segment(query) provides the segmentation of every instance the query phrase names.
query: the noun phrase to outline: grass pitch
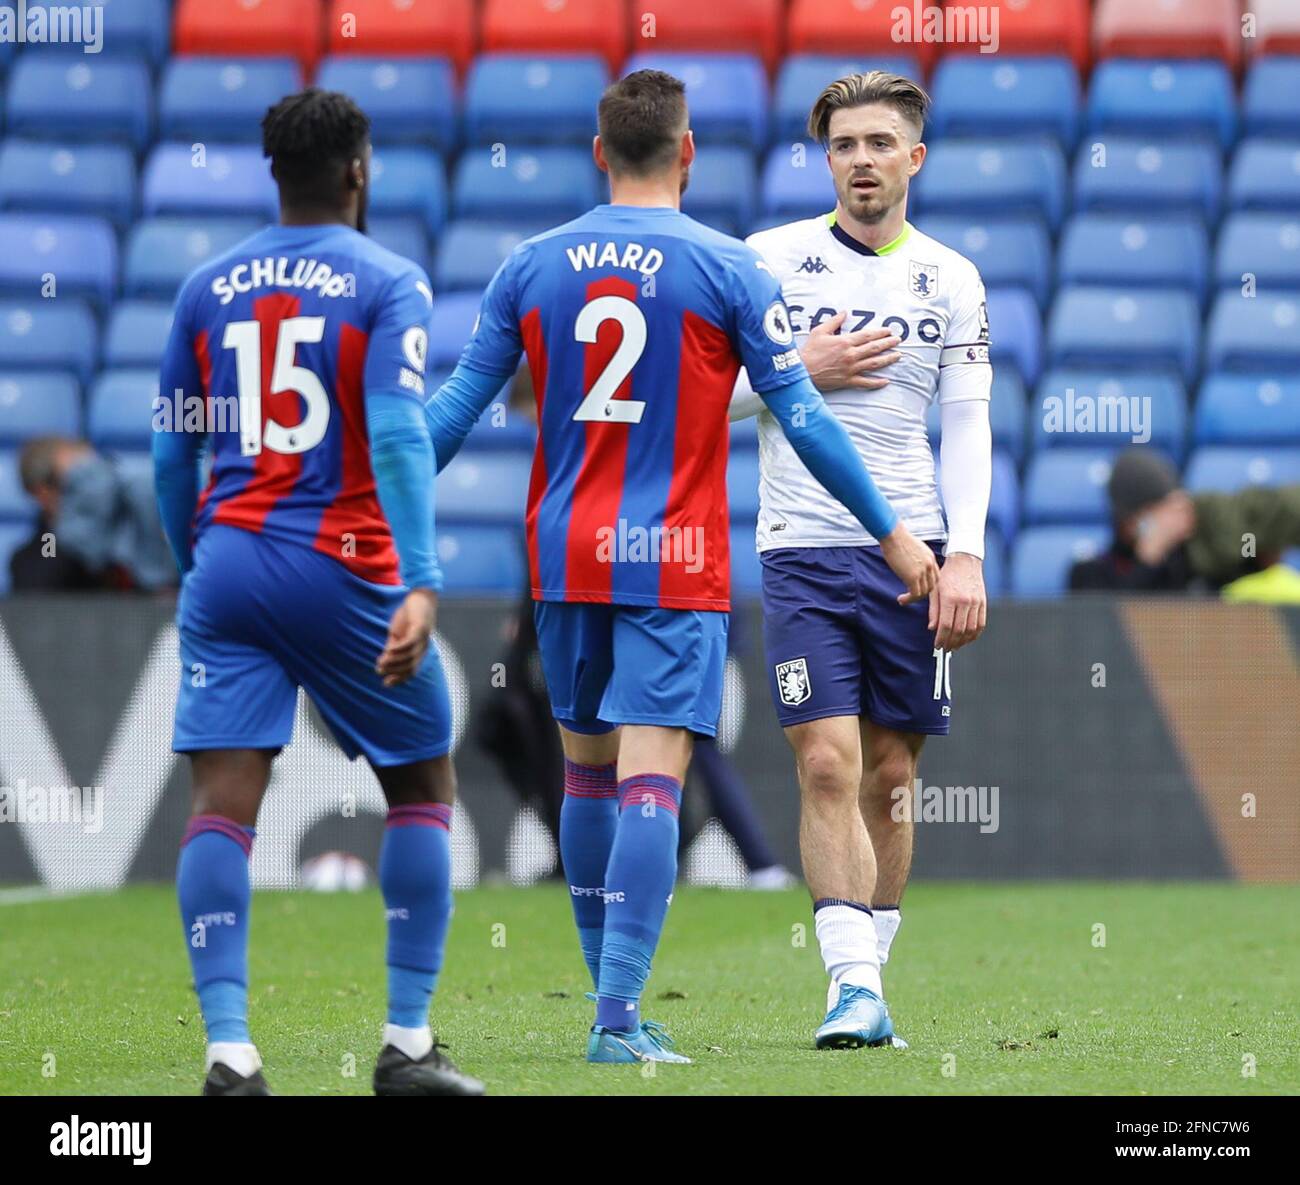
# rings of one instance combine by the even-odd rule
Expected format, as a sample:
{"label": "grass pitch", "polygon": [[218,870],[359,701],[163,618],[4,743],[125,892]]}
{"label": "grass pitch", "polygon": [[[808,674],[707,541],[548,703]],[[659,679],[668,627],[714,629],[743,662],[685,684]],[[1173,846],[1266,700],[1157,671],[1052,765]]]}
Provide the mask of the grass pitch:
{"label": "grass pitch", "polygon": [[[748,893],[682,888],[675,898],[642,1014],[667,1023],[693,1067],[588,1066],[583,1059],[591,1007],[582,997],[588,986],[563,887],[485,888],[460,894],[433,1021],[455,1059],[499,1094],[891,1094],[1152,1093],[1292,1094],[1300,1092],[1300,886],[1025,884],[922,884],[911,890],[885,982],[896,1026],[911,1050],[814,1051],[811,1033],[823,1014],[824,981],[805,892]],[[134,887],[112,895],[0,905],[0,1094],[194,1094],[201,1083],[203,1036],[171,889]],[[382,905],[376,891],[357,894],[261,893],[254,898],[251,960],[251,1022],[273,1089],[284,1094],[367,1094],[384,1008]]]}

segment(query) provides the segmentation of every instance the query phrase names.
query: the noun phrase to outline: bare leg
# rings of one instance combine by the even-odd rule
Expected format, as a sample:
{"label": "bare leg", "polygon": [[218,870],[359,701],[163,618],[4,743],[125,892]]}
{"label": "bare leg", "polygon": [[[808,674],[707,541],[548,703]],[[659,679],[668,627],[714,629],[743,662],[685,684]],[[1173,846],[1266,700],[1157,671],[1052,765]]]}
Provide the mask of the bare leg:
{"label": "bare leg", "polygon": [[906,733],[878,726],[864,717],[861,722],[861,742],[864,761],[859,806],[875,853],[876,879],[872,904],[896,907],[900,902],[909,877],[913,850],[913,824],[909,813],[895,808],[900,802],[900,790],[911,796],[920,754],[925,740],[924,734]]}

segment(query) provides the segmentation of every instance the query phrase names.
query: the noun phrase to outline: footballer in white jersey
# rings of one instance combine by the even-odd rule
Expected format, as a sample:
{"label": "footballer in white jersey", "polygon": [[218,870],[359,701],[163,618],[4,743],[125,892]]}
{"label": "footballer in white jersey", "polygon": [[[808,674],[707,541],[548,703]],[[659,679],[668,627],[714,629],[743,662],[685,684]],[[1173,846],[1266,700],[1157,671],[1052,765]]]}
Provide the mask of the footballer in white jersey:
{"label": "footballer in white jersey", "polygon": [[[981,566],[991,474],[989,330],[983,284],[971,261],[912,227],[906,220],[908,184],[925,162],[922,131],[929,98],[918,85],[898,75],[874,72],[849,76],[825,88],[809,115],[809,135],[825,147],[836,199],[835,212],[757,233],[748,240],[781,283],[795,348],[883,494],[910,531],[943,557],[939,584],[928,600],[912,601],[883,560],[879,545],[820,489],[765,413],[760,419],[760,510],[756,542],[761,555],[765,645],[774,704],[795,754],[801,795],[800,848],[821,953],[830,981],[827,1016],[814,1037],[818,1048],[898,1045],[883,995],[881,972],[901,920],[899,906],[911,867],[911,815],[896,810],[899,788],[910,793],[925,736],[948,733],[951,716],[951,653],[979,636],[987,613]],[[938,401],[942,435],[939,477],[927,438],[926,413]],[[733,403],[732,419],[758,411],[741,377]]]}

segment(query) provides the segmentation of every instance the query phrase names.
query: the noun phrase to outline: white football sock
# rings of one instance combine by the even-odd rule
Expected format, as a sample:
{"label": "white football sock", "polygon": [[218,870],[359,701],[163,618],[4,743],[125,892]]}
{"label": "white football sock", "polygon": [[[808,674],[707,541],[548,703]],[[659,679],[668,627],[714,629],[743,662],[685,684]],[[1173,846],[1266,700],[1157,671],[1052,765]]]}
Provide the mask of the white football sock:
{"label": "white football sock", "polygon": [[882,968],[888,961],[893,941],[901,925],[901,912],[899,908],[882,909],[876,906],[873,911],[877,939],[879,962]]}
{"label": "white football sock", "polygon": [[883,997],[880,973],[877,936],[872,915],[864,910],[846,905],[827,905],[817,910],[814,917],[815,930],[827,972],[836,988],[843,984],[865,987]]}
{"label": "white football sock", "polygon": [[210,1071],[214,1064],[220,1063],[227,1066],[242,1077],[249,1077],[261,1068],[262,1063],[255,1045],[250,1043],[217,1042],[208,1044],[205,1071]]}
{"label": "white football sock", "polygon": [[384,1027],[383,1042],[384,1046],[391,1045],[413,1060],[418,1061],[428,1054],[433,1045],[432,1035],[429,1025],[413,1028],[404,1027],[386,1023]]}

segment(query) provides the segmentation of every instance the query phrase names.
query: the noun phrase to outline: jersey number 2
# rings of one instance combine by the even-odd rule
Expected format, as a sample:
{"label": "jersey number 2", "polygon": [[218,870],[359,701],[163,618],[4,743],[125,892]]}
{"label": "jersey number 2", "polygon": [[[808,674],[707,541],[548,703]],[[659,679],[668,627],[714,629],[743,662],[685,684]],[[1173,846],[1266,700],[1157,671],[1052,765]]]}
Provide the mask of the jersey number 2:
{"label": "jersey number 2", "polygon": [[644,351],[647,341],[647,326],[645,316],[634,302],[624,297],[605,295],[594,299],[583,307],[575,322],[575,339],[581,343],[594,345],[601,325],[610,320],[617,321],[622,329],[622,338],[616,350],[574,414],[574,421],[634,424],[641,422],[645,407],[645,401],[615,399],[614,395],[626,379]]}
{"label": "jersey number 2", "polygon": [[256,321],[230,322],[225,328],[222,346],[235,351],[239,411],[241,454],[245,456],[258,455],[265,448],[277,453],[298,454],[315,447],[325,437],[330,417],[330,400],[318,376],[309,369],[296,365],[296,345],[319,343],[324,337],[325,317],[288,317],[279,323],[270,394],[295,391],[304,402],[303,419],[289,428],[268,416],[263,430],[262,417],[262,364],[261,323]]}

